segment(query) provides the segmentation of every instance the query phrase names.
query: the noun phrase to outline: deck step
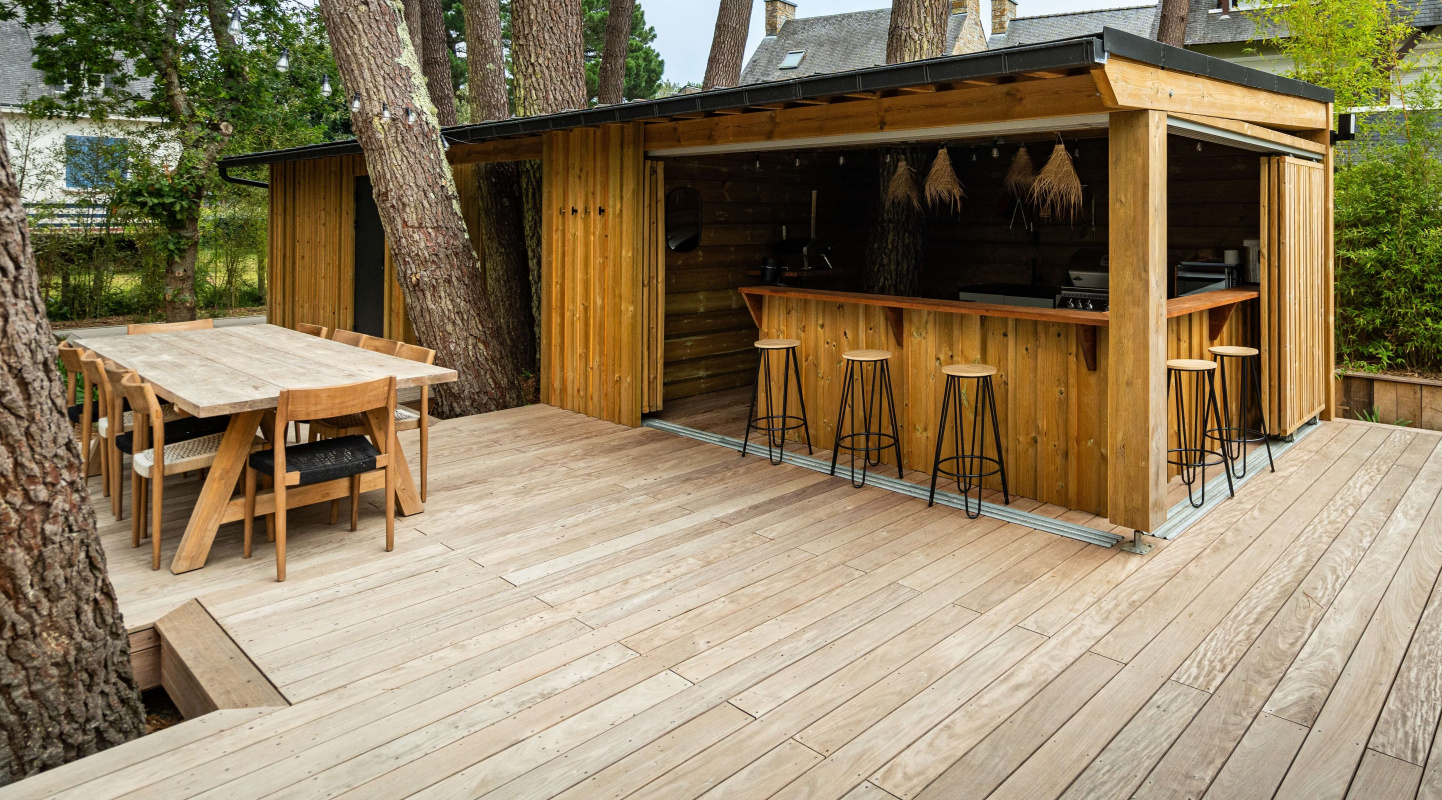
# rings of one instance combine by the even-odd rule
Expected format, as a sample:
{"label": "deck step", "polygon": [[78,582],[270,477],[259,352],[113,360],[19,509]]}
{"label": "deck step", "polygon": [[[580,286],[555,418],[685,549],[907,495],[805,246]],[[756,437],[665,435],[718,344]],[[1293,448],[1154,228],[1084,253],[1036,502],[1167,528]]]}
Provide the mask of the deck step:
{"label": "deck step", "polygon": [[193,599],[155,622],[161,641],[161,681],[167,693],[184,716],[189,719],[220,709],[287,706],[288,702],[199,602]]}

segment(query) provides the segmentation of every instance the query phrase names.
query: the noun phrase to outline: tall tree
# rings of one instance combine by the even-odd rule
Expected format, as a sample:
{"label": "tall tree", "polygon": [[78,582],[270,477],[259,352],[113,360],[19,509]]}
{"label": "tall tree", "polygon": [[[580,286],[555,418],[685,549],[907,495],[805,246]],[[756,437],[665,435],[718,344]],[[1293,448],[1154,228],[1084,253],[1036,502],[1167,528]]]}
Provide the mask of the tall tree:
{"label": "tall tree", "polygon": [[[492,323],[506,342],[516,364],[523,369],[535,369],[534,336],[535,330],[520,189],[520,168],[516,162],[479,163],[474,167],[479,203],[479,229],[487,289],[493,304]],[[509,114],[499,2],[495,0],[466,0],[465,15],[470,116],[472,123],[508,118]]]}
{"label": "tall tree", "polygon": [[1187,21],[1189,9],[1189,0],[1159,0],[1157,13],[1158,19],[1157,40],[1162,43],[1178,47],[1184,47]]}
{"label": "tall tree", "polygon": [[0,785],[133,739],[144,733],[144,714],[130,660],[127,633],[107,571],[86,486],[77,442],[65,413],[64,387],[56,370],[57,352],[38,284],[25,215],[11,168],[4,127],[0,122],[0,399],[0,577],[0,755]]}
{"label": "tall tree", "polygon": [[424,38],[425,24],[423,17],[422,4],[425,0],[403,0],[404,18],[409,36],[416,52],[423,58],[424,52]]}
{"label": "tall tree", "polygon": [[584,16],[583,35],[586,76],[589,96],[600,98],[600,73],[608,52],[614,51],[621,58],[622,88],[617,101],[655,97],[664,71],[664,61],[654,47],[656,36],[654,28],[647,24],[644,11],[639,2],[631,1],[629,36],[623,48],[611,48],[607,43],[613,19],[610,0],[583,0]]}
{"label": "tall tree", "polygon": [[[352,124],[365,155],[367,169],[409,317],[420,343],[437,351],[437,361],[458,371],[460,380],[437,387],[438,414],[445,416],[472,414],[518,405],[523,401],[514,378],[516,370],[510,353],[486,322],[493,314],[480,266],[461,215],[459,198],[443,147],[436,115],[413,43],[402,33],[404,10],[400,0],[321,0],[320,6],[330,37],[336,62],[347,89],[361,95],[361,109],[352,113]],[[415,122],[408,125],[399,110],[408,105],[415,110]],[[390,120],[383,119],[382,102],[395,109]]]}
{"label": "tall tree", "polygon": [[630,46],[635,0],[611,0],[605,31],[605,40],[598,78],[598,102],[602,104],[620,103],[624,100],[625,76]]}
{"label": "tall tree", "polygon": [[[925,174],[926,149],[914,147],[889,147],[881,150],[878,162],[878,192],[872,234],[868,243],[864,283],[868,292],[898,295],[915,295],[920,287],[926,236],[926,218],[923,209],[907,202],[890,202],[887,196],[887,190],[893,177],[902,164],[915,171],[914,178],[920,181]],[[892,7],[887,43],[887,63],[899,63],[944,55],[949,0],[894,0]]]}
{"label": "tall tree", "polygon": [[167,257],[164,285],[166,319],[182,320],[195,318],[195,281],[201,209],[217,180],[214,165],[238,129],[286,123],[282,118],[290,113],[286,98],[302,92],[319,93],[320,69],[298,81],[276,67],[283,55],[288,62],[302,42],[304,7],[282,0],[247,0],[237,6],[226,0],[197,3],[179,0],[0,0],[0,13],[19,12],[35,34],[34,61],[51,85],[67,87],[60,93],[37,102],[37,112],[73,116],[157,116],[164,120],[163,133],[180,150],[173,163],[145,158],[135,164],[122,201],[130,203],[157,222],[166,233],[160,244]]}
{"label": "tall tree", "polygon": [[717,16],[710,52],[702,86],[703,90],[731,87],[739,84],[745,45],[748,33],[753,0],[721,0]]}
{"label": "tall tree", "polygon": [[458,123],[455,93],[452,79],[447,30],[442,0],[417,0],[422,28],[420,52],[429,95],[435,107],[439,123],[443,126],[452,126]]}
{"label": "tall tree", "polygon": [[[582,28],[582,0],[512,0],[510,7],[512,40],[510,49],[514,84],[515,111],[518,116],[542,115],[587,107]],[[541,170],[539,161],[526,161],[521,164],[521,186],[533,316],[539,326],[541,289]],[[534,331],[539,341],[539,327]]]}

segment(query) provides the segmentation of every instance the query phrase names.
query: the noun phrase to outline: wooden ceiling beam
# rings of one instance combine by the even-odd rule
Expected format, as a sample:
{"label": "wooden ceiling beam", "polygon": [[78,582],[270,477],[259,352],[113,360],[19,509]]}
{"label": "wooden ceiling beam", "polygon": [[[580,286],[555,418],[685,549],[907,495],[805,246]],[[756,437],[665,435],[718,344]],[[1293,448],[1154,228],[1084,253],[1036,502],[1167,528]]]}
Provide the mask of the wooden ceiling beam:
{"label": "wooden ceiling beam", "polygon": [[1193,114],[1240,121],[1287,130],[1321,130],[1330,128],[1331,121],[1327,103],[1160,68],[1113,55],[1105,66],[1093,71],[1099,92],[1115,110],[1153,109],[1170,113]]}

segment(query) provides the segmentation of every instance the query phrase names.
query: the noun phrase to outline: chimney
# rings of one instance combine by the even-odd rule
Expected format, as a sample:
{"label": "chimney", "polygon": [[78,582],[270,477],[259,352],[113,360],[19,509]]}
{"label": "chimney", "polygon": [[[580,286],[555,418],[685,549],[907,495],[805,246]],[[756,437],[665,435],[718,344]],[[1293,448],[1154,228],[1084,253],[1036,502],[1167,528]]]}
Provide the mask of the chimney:
{"label": "chimney", "polygon": [[1016,18],[1017,6],[1016,0],[991,0],[992,17],[991,26],[992,35],[1005,34],[1010,22]]}
{"label": "chimney", "polygon": [[775,36],[784,23],[789,20],[795,19],[796,13],[796,4],[787,0],[765,0],[765,36]]}
{"label": "chimney", "polygon": [[967,13],[973,10],[973,5],[978,9],[980,0],[950,0],[950,14],[954,16],[960,14]]}

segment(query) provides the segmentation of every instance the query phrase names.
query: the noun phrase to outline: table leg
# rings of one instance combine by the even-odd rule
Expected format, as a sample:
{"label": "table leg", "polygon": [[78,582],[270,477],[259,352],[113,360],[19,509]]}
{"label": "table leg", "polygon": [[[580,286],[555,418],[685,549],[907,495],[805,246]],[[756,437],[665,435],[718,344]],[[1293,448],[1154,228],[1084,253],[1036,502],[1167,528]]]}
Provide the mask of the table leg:
{"label": "table leg", "polygon": [[395,489],[397,504],[396,509],[397,513],[403,516],[409,516],[424,511],[423,506],[410,468],[398,439],[393,441],[392,445],[399,469],[395,470]]}
{"label": "table leg", "polygon": [[203,485],[185,532],[171,566],[171,571],[177,574],[203,567],[220,523],[248,457],[257,427],[261,421],[264,411],[250,411],[233,414],[213,464]]}

